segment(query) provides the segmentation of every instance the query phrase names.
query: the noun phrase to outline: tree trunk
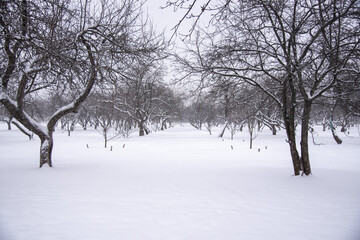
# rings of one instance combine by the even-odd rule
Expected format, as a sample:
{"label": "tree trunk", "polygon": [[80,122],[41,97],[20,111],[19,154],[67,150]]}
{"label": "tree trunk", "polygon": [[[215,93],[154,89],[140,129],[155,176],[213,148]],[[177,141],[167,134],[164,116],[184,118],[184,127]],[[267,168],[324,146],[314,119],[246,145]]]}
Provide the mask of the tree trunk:
{"label": "tree trunk", "polygon": [[8,120],[10,121],[6,121],[5,119],[6,124],[7,122],[8,130],[11,130],[11,119]]}
{"label": "tree trunk", "polygon": [[342,144],[342,140],[337,136],[335,129],[331,128],[332,134],[333,137],[337,144]]}
{"label": "tree trunk", "polygon": [[52,133],[49,133],[49,136],[45,138],[41,139],[40,154],[40,169],[44,164],[48,164],[50,168],[51,166],[52,168],[52,158],[53,140]]}
{"label": "tree trunk", "polygon": [[64,130],[66,125],[67,125],[67,121],[65,119],[61,119],[61,129]]}
{"label": "tree trunk", "polygon": [[346,126],[344,125],[342,125],[341,130],[341,132],[346,132]]}
{"label": "tree trunk", "polygon": [[205,126],[208,131],[211,136],[212,134],[212,130],[211,132],[212,127],[211,123],[205,123]]}
{"label": "tree trunk", "polygon": [[139,136],[144,136],[145,134],[144,126],[143,123],[139,123]]}
{"label": "tree trunk", "polygon": [[9,121],[4,121],[7,123],[8,129],[9,130],[11,130],[11,122]]}
{"label": "tree trunk", "polygon": [[250,132],[250,149],[252,149],[253,141],[252,132]]}
{"label": "tree trunk", "polygon": [[329,120],[329,124],[332,134],[333,137],[337,144],[342,144],[342,140],[337,136],[335,127],[334,126],[332,120],[332,115],[330,115]]}
{"label": "tree trunk", "polygon": [[249,137],[250,143],[250,149],[252,149],[253,143],[253,138],[254,140],[253,135],[256,127],[256,123],[257,124],[255,120],[251,121],[253,120],[248,120],[248,128],[250,139]]}
{"label": "tree trunk", "polygon": [[162,121],[161,127],[161,131],[165,130],[166,128],[167,130],[167,124],[165,119],[164,121]]}
{"label": "tree trunk", "polygon": [[[289,144],[291,156],[293,164],[294,174],[296,176],[300,175],[301,167],[300,158],[297,150],[296,143],[296,135],[295,118],[296,96],[296,95],[291,78],[290,76],[288,82],[290,86],[290,91],[289,93],[287,85],[286,83],[283,87],[282,99],[283,107],[282,106],[283,117],[284,123],[288,139],[287,141]],[[290,95],[290,99],[288,99],[288,95]]]}
{"label": "tree trunk", "polygon": [[276,135],[277,134],[276,125],[273,124],[271,125],[272,135]]}
{"label": "tree trunk", "polygon": [[297,149],[296,145],[295,128],[294,124],[291,124],[291,126],[288,126],[287,133],[288,141],[293,164],[294,172],[294,174],[295,176],[300,175],[301,168],[300,159]]}
{"label": "tree trunk", "polygon": [[220,138],[222,138],[224,134],[228,124],[227,121],[226,121],[224,126],[222,130],[219,135]]}
{"label": "tree trunk", "polygon": [[70,123],[68,121],[66,125],[67,125],[67,128],[68,136],[72,136],[71,135]]}
{"label": "tree trunk", "polygon": [[[19,83],[17,91],[16,101],[12,100],[7,94],[8,90],[8,81],[13,73],[18,60],[16,55],[10,51],[7,51],[7,59],[5,58],[8,62],[8,67],[4,76],[2,76],[1,94],[0,101],[5,107],[10,114],[26,128],[38,136],[41,140],[40,153],[40,168],[46,163],[52,168],[52,158],[51,160],[53,145],[53,131],[54,133],[56,123],[64,116],[77,110],[81,103],[85,101],[91,90],[97,78],[97,69],[91,46],[84,37],[85,31],[77,38],[82,42],[86,49],[91,67],[90,70],[90,74],[84,90],[80,94],[80,95],[67,105],[62,107],[57,111],[56,111],[47,124],[47,128],[46,129],[40,124],[25,113],[24,108],[24,101],[26,94],[25,90],[30,82],[30,77],[25,74],[19,79]],[[36,73],[41,70],[30,69]],[[22,2],[26,4],[26,0]],[[8,42],[7,45],[12,44]],[[15,48],[14,52],[16,52]]]}
{"label": "tree trunk", "polygon": [[150,132],[150,131],[148,127],[144,125],[144,130],[147,136]]}
{"label": "tree trunk", "polygon": [[308,140],[309,124],[310,114],[312,102],[305,99],[304,104],[302,118],[301,139],[300,146],[301,144],[301,162],[303,169],[302,168],[303,171],[307,176],[311,174],[311,170],[309,156]]}

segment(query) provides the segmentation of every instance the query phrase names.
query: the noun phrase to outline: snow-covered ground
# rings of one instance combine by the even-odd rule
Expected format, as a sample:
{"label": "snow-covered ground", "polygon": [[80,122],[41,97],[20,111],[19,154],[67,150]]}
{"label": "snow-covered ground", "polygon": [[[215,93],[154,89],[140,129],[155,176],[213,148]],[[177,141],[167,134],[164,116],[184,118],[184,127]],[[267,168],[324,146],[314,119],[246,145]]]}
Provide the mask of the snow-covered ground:
{"label": "snow-covered ground", "polygon": [[266,130],[254,140],[254,149],[250,150],[247,132],[238,133],[235,140],[216,138],[217,130],[212,137],[205,131],[199,131],[186,125],[176,127],[144,137],[133,136],[128,139],[112,141],[113,150],[103,148],[103,137],[94,130],[72,132],[71,138],[60,130],[56,131],[53,158],[54,168],[38,168],[39,158],[39,139],[30,141],[16,129],[9,132],[1,122],[0,127],[0,240],[7,240],[148,240],[283,240],[360,240],[360,140],[358,128],[351,129],[351,138],[341,134],[344,143],[338,146],[328,132],[319,132],[315,139],[319,146],[311,145],[311,160],[313,175],[306,177],[294,177],[287,143],[283,131],[274,137]]}

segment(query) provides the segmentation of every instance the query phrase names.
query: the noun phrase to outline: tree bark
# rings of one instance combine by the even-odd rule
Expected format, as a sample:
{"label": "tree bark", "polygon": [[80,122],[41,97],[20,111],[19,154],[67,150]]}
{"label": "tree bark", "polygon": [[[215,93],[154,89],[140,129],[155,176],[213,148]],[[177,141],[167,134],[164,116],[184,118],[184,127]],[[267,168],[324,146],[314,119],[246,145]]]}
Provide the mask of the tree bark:
{"label": "tree bark", "polygon": [[11,130],[11,126],[13,117],[11,114],[9,117],[9,120],[8,121],[4,121],[6,122],[8,126],[8,130]]}
{"label": "tree bark", "polygon": [[295,128],[294,124],[289,124],[286,128],[290,150],[291,155],[293,164],[294,174],[296,176],[300,175],[301,167],[300,162],[300,158],[297,149],[296,145]]}
{"label": "tree bark", "polygon": [[5,121],[7,124],[9,132],[11,129],[11,120],[7,121],[5,119]]}
{"label": "tree bark", "polygon": [[228,122],[226,121],[224,126],[218,137],[221,138],[223,137],[226,129],[228,125]]}
{"label": "tree bark", "polygon": [[39,137],[41,141],[40,154],[40,168],[47,162],[50,167],[52,166],[51,157],[53,143],[52,138],[52,132],[44,128],[39,124],[28,116],[23,110],[22,106],[20,104],[16,104],[8,97],[6,97],[1,100],[1,102],[13,116],[16,120],[20,122],[24,127],[35,134]]}
{"label": "tree bark", "polygon": [[276,125],[273,124],[271,125],[272,135],[276,135],[277,134]]}
{"label": "tree bark", "polygon": [[309,157],[308,139],[309,125],[310,115],[312,102],[308,100],[305,100],[304,103],[302,118],[301,139],[300,146],[301,144],[301,161],[303,173],[307,176],[311,174],[310,160]]}
{"label": "tree bark", "polygon": [[[299,154],[297,150],[296,143],[296,134],[295,117],[296,99],[296,95],[291,77],[292,76],[288,76],[288,80],[284,83],[283,88],[282,99],[283,107],[282,105],[283,118],[286,131],[288,139],[287,141],[289,145],[290,149],[291,156],[293,164],[294,174],[296,176],[300,175],[301,167],[300,159]],[[291,90],[289,91],[288,84]],[[287,97],[290,93],[290,98]]]}
{"label": "tree bark", "polygon": [[252,149],[253,141],[252,131],[251,133],[250,131],[250,149]]}
{"label": "tree bark", "polygon": [[139,136],[144,136],[145,134],[144,126],[143,123],[139,123]]}
{"label": "tree bark", "polygon": [[68,136],[70,137],[71,136],[71,132],[69,120],[66,125],[67,127]]}
{"label": "tree bark", "polygon": [[52,133],[49,133],[49,136],[45,137],[46,138],[41,138],[40,153],[40,169],[44,164],[48,164],[50,168],[51,166],[52,168],[52,158],[53,140]]}
{"label": "tree bark", "polygon": [[329,124],[332,134],[333,137],[337,144],[342,144],[342,140],[337,136],[335,127],[334,126],[332,121],[332,117],[330,114],[329,120]]}
{"label": "tree bark", "polygon": [[149,134],[150,132],[149,128],[145,125],[144,126],[144,130],[147,136]]}

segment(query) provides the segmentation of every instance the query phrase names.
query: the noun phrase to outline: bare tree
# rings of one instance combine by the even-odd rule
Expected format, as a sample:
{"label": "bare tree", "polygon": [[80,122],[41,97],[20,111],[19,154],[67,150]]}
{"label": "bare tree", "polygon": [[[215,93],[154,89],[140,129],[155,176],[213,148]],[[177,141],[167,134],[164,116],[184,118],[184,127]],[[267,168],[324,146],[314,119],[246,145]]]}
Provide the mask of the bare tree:
{"label": "bare tree", "polygon": [[[218,75],[231,78],[235,82],[244,81],[259,88],[271,97],[282,111],[282,116],[287,135],[294,168],[294,174],[298,175],[302,172],[307,175],[311,174],[308,143],[309,122],[314,101],[330,92],[338,81],[341,74],[346,71],[357,71],[354,62],[354,56],[359,50],[359,27],[358,22],[359,4],[357,0],[337,1],[303,1],[299,0],[289,1],[210,1],[201,9],[202,13],[207,10],[213,12],[212,22],[216,28],[213,32],[195,36],[194,47],[188,51],[187,59],[179,57],[178,61],[189,71],[201,73],[202,80],[214,78],[203,78],[204,74],[209,76]],[[301,110],[301,150],[299,154],[296,144],[296,113]],[[168,1],[170,5],[183,6],[185,1]],[[201,14],[188,15],[198,18]],[[195,11],[191,5],[189,11]]]}
{"label": "bare tree", "polygon": [[107,148],[108,141],[112,140],[118,137],[121,133],[115,130],[113,126],[115,121],[115,117],[116,111],[114,107],[113,101],[112,101],[108,99],[109,97],[105,95],[101,95],[104,97],[98,99],[100,100],[97,103],[95,113],[93,113],[93,118],[96,123],[98,126],[97,131],[99,131],[102,135],[104,139],[104,147]]}
{"label": "bare tree", "polygon": [[217,113],[217,109],[214,105],[212,96],[199,96],[198,99],[187,108],[188,121],[189,121],[191,125],[197,129],[202,130],[204,126],[205,127],[211,136],[212,132],[212,128],[218,123]]}
{"label": "bare tree", "polygon": [[[0,6],[1,46],[1,84],[0,101],[11,114],[25,127],[37,135],[41,139],[40,156],[40,168],[45,164],[52,165],[53,134],[57,121],[69,113],[76,111],[89,94],[107,64],[111,65],[110,59],[125,59],[125,56],[145,54],[156,49],[147,36],[142,23],[138,21],[138,17],[141,13],[141,1],[134,0],[93,2],[89,1],[55,1],[23,0],[21,1],[2,1]],[[62,92],[68,96],[66,105],[60,107],[53,112],[44,126],[34,119],[26,112],[25,105],[26,100],[40,92],[45,94],[56,89],[62,89]]]}
{"label": "bare tree", "polygon": [[132,66],[119,82],[120,85],[115,89],[116,93],[115,107],[118,111],[132,119],[136,123],[139,130],[139,136],[150,134],[152,121],[156,118],[162,119],[162,118],[166,119],[166,113],[169,108],[169,101],[172,99],[167,99],[160,95],[165,92],[161,90],[163,83],[163,73],[160,61],[163,58],[158,59],[154,58],[146,62],[143,59]]}
{"label": "bare tree", "polygon": [[172,89],[165,85],[160,83],[153,85],[153,107],[152,122],[155,122],[156,130],[164,130],[171,126],[173,121],[177,119],[180,114],[182,107],[183,109],[182,103],[182,99],[174,93]]}

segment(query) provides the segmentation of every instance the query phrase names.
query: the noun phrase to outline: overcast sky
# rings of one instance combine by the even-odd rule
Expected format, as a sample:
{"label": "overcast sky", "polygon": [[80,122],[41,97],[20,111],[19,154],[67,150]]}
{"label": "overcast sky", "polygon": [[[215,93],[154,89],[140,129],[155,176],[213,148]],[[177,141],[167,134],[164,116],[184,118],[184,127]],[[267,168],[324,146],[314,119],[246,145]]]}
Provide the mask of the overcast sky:
{"label": "overcast sky", "polygon": [[[186,10],[178,10],[176,13],[173,8],[160,9],[165,6],[167,0],[147,0],[147,1],[144,7],[144,12],[147,12],[151,21],[152,21],[158,32],[162,32],[164,29],[166,38],[169,40],[173,33],[173,29],[179,22],[186,13]],[[181,34],[188,34],[191,28],[193,19],[182,22],[182,23],[178,31]],[[173,80],[177,74],[176,72],[172,70],[172,64],[169,60],[164,63],[168,66],[168,73],[164,80],[167,82]],[[174,50],[184,47],[182,43],[182,37],[178,36],[174,39],[176,44]],[[177,85],[172,85],[174,91],[179,90]],[[204,1],[203,0],[199,0],[200,4]],[[181,92],[185,90],[182,88]]]}
{"label": "overcast sky", "polygon": [[166,0],[148,0],[146,4],[145,5],[144,10],[145,14],[147,12],[150,18],[157,30],[161,32],[161,31],[165,30],[166,37],[170,37],[173,31],[171,29],[178,23],[181,18],[181,13],[179,12],[174,12],[172,8],[161,9],[161,7],[165,6]]}
{"label": "overcast sky", "polygon": [[[170,38],[173,33],[173,29],[178,23],[186,13],[187,10],[179,9],[175,12],[173,8],[170,7],[163,9],[160,8],[166,6],[166,0],[147,0],[144,8],[144,12],[148,12],[149,17],[152,21],[157,30],[161,32],[164,28],[166,36]],[[193,19],[183,21],[178,31],[181,34],[188,34],[190,29],[192,25]],[[200,9],[201,4],[205,4],[203,0],[200,0],[195,7],[195,12]],[[209,19],[208,16],[203,15],[200,22],[206,22],[205,19]]]}

